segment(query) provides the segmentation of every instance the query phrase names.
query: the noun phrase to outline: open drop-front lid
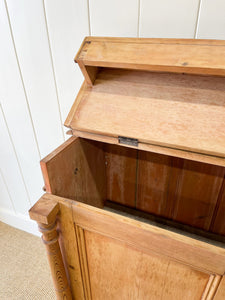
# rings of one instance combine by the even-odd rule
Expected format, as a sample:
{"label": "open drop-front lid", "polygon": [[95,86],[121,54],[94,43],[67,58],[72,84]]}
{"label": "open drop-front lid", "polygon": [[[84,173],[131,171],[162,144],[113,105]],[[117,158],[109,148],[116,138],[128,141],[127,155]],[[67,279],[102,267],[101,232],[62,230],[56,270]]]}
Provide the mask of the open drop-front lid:
{"label": "open drop-front lid", "polygon": [[104,38],[92,38],[85,39],[76,59],[86,79],[67,118],[65,125],[72,129],[73,134],[89,138],[115,143],[121,143],[133,147],[147,150],[225,166],[225,76],[225,50],[225,41],[191,40]]}

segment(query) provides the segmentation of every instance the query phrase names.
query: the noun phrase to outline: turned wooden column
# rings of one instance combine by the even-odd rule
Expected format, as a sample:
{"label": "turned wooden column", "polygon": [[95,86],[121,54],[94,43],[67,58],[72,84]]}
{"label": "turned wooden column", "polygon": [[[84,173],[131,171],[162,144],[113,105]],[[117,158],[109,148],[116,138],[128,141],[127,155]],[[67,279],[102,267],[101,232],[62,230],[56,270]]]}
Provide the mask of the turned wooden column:
{"label": "turned wooden column", "polygon": [[58,240],[58,233],[56,229],[56,217],[59,212],[59,205],[57,202],[47,199],[43,196],[29,211],[30,218],[38,222],[39,229],[42,234],[42,240],[46,248],[49,263],[52,275],[55,291],[58,299],[72,299],[70,288],[66,274],[61,252]]}

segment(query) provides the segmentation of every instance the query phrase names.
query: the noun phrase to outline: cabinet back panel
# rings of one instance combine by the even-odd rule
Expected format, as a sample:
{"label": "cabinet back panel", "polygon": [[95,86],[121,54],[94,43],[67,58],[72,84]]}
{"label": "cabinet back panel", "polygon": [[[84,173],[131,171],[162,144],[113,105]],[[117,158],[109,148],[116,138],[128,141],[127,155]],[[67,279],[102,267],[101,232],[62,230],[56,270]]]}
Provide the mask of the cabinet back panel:
{"label": "cabinet back panel", "polygon": [[[209,230],[211,222],[215,219],[215,223],[221,222],[219,215],[222,205],[221,203],[217,213],[217,203],[224,179],[225,168],[221,167],[173,157],[142,151],[135,152],[136,150],[113,145],[106,145],[107,199],[119,203],[136,208],[140,210],[160,216],[205,230]],[[215,217],[216,212],[219,217]]]}
{"label": "cabinet back panel", "polygon": [[107,199],[119,203],[132,207],[135,207],[136,193],[136,184],[137,162],[137,155],[138,151],[134,149],[107,144],[105,147],[106,171],[106,181]]}
{"label": "cabinet back panel", "polygon": [[225,168],[221,167],[149,152],[78,138],[72,137],[40,162],[42,167],[47,192],[60,196],[72,199],[98,207],[103,207],[105,199],[158,216],[205,230],[225,235],[225,222],[224,218],[225,200],[224,184]]}
{"label": "cabinet back panel", "polygon": [[216,213],[215,211],[214,217],[215,217],[210,227],[210,231],[220,234],[225,235],[225,179],[224,177],[223,184],[223,185],[220,191],[220,193],[218,199]]}
{"label": "cabinet back panel", "polygon": [[173,220],[179,221],[202,229],[208,230],[213,217],[214,212],[223,181],[224,174],[225,169],[221,167],[187,160],[181,160],[182,162],[177,174],[178,174],[178,181],[176,189],[174,193],[175,208],[173,214]]}
{"label": "cabinet back panel", "polygon": [[141,210],[158,215],[165,216],[163,217],[171,218],[170,210],[173,205],[173,199],[169,203],[170,196],[169,198],[170,188],[171,172],[173,171],[172,164],[172,157],[151,153],[149,152],[139,151],[138,156],[138,172],[137,185],[138,183],[137,192],[137,203],[136,207]]}

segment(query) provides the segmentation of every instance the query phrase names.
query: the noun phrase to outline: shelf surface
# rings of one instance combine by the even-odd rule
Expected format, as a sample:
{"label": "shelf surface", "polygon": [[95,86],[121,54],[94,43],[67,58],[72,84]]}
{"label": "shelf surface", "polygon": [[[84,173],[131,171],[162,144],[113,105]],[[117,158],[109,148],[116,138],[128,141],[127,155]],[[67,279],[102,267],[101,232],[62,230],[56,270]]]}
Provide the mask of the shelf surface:
{"label": "shelf surface", "polygon": [[138,139],[139,142],[156,145],[210,155],[225,158],[225,78],[221,77],[190,75],[165,73],[103,68],[97,75],[94,85],[91,88],[84,83],[68,116],[65,125],[75,130],[115,137],[121,136]]}

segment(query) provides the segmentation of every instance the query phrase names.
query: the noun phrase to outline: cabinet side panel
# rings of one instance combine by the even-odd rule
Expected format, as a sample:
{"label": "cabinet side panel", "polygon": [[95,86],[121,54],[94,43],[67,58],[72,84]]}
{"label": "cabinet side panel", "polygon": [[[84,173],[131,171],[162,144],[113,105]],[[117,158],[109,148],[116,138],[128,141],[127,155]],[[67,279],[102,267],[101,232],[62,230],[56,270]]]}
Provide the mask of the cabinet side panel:
{"label": "cabinet side panel", "polygon": [[72,137],[66,142],[41,161],[42,170],[44,170],[45,183],[47,183],[47,191],[58,196],[60,196],[100,207],[102,207],[105,196],[105,177],[104,154],[101,143]]}

